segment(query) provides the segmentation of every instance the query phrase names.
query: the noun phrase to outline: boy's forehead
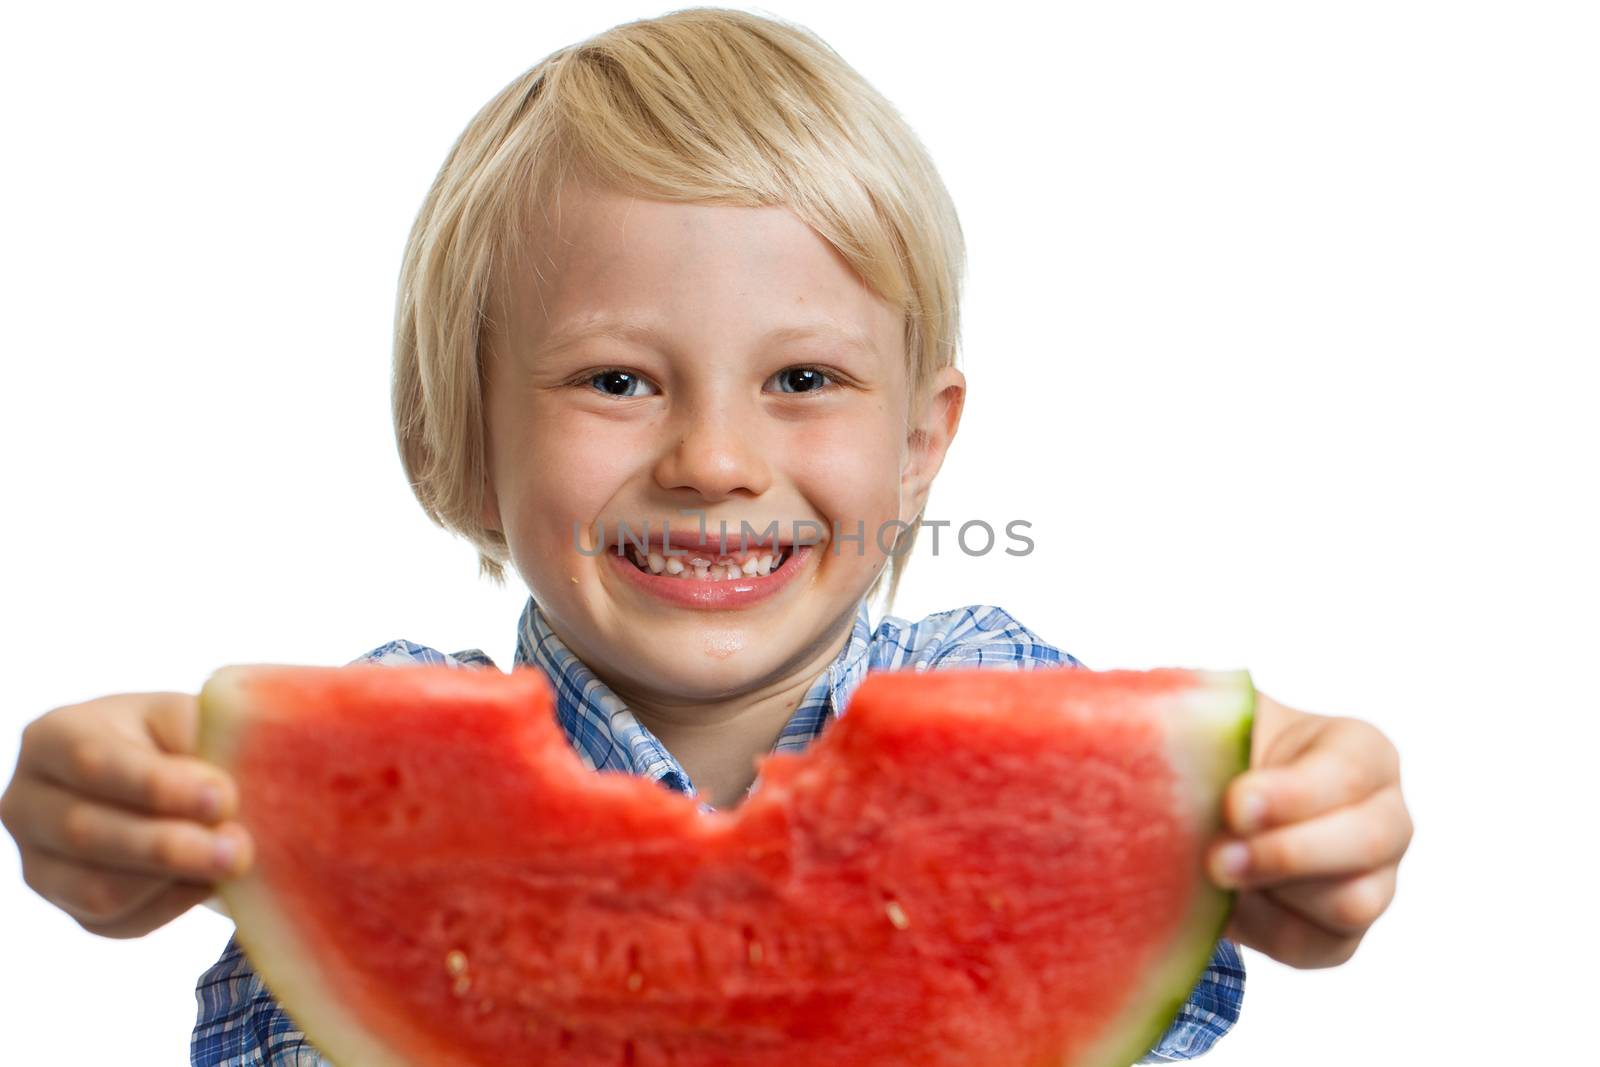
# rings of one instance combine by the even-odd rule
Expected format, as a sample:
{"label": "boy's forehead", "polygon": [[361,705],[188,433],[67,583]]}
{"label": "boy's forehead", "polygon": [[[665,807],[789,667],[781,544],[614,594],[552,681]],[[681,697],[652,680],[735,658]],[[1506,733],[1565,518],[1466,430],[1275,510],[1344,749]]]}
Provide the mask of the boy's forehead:
{"label": "boy's forehead", "polygon": [[[647,316],[600,309],[553,322],[540,337],[540,352],[553,352],[592,338],[609,338],[646,344],[667,340],[667,327]],[[870,334],[856,326],[829,319],[815,318],[772,326],[756,338],[761,345],[780,345],[785,343],[814,340],[837,349],[846,349],[868,356],[876,354],[877,344]]]}
{"label": "boy's forehead", "polygon": [[769,345],[809,343],[899,355],[903,342],[902,312],[875,294],[834,247],[785,207],[656,200],[570,183],[539,213],[497,286],[497,316],[520,342],[545,350],[598,336],[649,343],[671,333],[715,328]]}

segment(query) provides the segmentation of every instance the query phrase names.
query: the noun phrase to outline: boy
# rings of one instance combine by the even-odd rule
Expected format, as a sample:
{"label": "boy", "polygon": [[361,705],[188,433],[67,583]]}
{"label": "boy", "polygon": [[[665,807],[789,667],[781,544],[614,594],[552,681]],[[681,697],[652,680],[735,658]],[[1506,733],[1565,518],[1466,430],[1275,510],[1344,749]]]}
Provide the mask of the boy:
{"label": "boy", "polygon": [[[893,109],[818,39],[772,19],[735,11],[692,9],[618,27],[547,57],[490,101],[454,146],[417,218],[401,271],[393,400],[401,460],[427,514],[479,547],[481,571],[500,582],[508,559],[531,591],[519,627],[515,666],[543,669],[557,690],[562,725],[589,766],[645,775],[718,809],[734,806],[755,787],[753,757],[807,746],[840,711],[869,669],[1080,666],[994,606],[870,624],[867,604],[886,579],[890,603],[933,480],[958,427],[966,386],[954,362],[963,243],[954,208],[925,153]],[[118,695],[53,711],[30,725],[0,815],[19,845],[28,884],[97,934],[139,937],[207,898],[213,881],[248,868],[251,843],[235,821],[233,783],[194,756],[195,698],[171,693]],[[1229,833],[1210,855],[1215,879],[1241,889],[1233,921],[1200,983],[1146,1062],[1193,1058],[1237,1019],[1244,980],[1236,942],[1302,967],[1342,963],[1387,904],[1410,833],[1393,746],[1366,723],[1297,713],[1262,697],[1250,772],[1231,785],[1225,805]],[[200,981],[194,1064],[320,1062],[231,943]],[[396,640],[361,659],[493,668],[480,650],[450,654]],[[650,541],[634,552],[598,551],[618,544],[623,523]]]}

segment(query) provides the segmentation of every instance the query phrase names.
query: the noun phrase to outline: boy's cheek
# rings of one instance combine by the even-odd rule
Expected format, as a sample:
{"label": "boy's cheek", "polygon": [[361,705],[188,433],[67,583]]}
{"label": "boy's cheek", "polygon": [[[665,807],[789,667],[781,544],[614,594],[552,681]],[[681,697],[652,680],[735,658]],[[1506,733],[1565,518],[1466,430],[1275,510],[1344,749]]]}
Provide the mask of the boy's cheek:
{"label": "boy's cheek", "polygon": [[[608,499],[618,488],[639,475],[654,446],[638,432],[624,432],[621,427],[556,416],[535,425],[531,432],[516,446],[511,459],[518,467],[514,475],[543,497],[572,502],[568,506],[580,507]],[[538,419],[536,411],[529,418]]]}
{"label": "boy's cheek", "polygon": [[565,599],[590,582],[596,565],[605,561],[593,555],[596,531],[593,516],[600,504],[598,500],[573,499],[558,492],[534,490],[525,492],[516,499],[513,511],[507,508],[507,501],[501,501],[508,547],[517,570],[540,601],[552,598]]}
{"label": "boy's cheek", "polygon": [[881,431],[865,433],[856,425],[810,427],[785,445],[782,465],[812,501],[842,521],[873,517],[888,518],[898,515],[901,456],[891,436]]}

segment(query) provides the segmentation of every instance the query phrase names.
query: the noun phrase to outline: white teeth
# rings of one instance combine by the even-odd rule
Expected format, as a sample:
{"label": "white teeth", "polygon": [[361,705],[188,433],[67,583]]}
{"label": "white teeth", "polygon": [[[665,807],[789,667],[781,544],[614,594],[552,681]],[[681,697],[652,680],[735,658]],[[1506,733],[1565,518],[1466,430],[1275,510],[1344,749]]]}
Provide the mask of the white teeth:
{"label": "white teeth", "polygon": [[784,563],[785,550],[760,553],[742,557],[723,556],[714,559],[701,555],[666,555],[658,550],[642,553],[630,545],[629,556],[640,569],[652,574],[712,581],[734,580],[752,577],[765,577]]}

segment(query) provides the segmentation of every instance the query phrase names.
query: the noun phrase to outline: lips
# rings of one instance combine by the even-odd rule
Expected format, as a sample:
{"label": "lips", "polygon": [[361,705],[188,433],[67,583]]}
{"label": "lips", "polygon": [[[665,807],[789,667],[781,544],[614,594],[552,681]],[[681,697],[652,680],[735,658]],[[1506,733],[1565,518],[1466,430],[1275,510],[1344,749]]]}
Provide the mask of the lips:
{"label": "lips", "polygon": [[671,522],[605,525],[597,532],[605,555],[624,584],[656,601],[689,608],[732,609],[753,604],[775,594],[806,569],[820,538],[816,523],[792,523],[793,537],[781,534],[784,524],[776,521],[763,524],[721,522],[690,523],[691,529],[671,530]]}

